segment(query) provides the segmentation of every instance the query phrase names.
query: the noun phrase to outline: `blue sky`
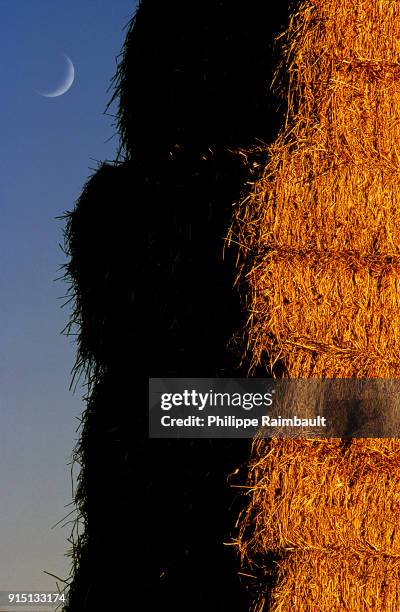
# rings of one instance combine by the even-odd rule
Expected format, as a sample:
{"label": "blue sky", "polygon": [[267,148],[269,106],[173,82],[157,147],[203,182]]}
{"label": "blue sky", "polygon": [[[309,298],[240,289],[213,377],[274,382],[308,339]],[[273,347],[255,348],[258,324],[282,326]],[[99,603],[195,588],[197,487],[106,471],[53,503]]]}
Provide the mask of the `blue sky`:
{"label": "blue sky", "polygon": [[[107,91],[125,35],[124,29],[135,9],[136,0],[0,0],[2,46],[0,112],[1,131],[0,146],[0,416],[0,590],[52,589],[55,583],[42,570],[65,576],[69,562],[64,557],[69,529],[50,528],[70,510],[71,490],[68,461],[77,436],[78,416],[82,410],[80,388],[74,395],[68,390],[75,349],[71,340],[59,334],[67,321],[68,311],[60,308],[66,287],[61,281],[54,282],[65,259],[60,247],[63,223],[55,218],[72,207],[97,160],[113,159],[118,143],[114,128],[112,118],[102,113],[111,94]],[[58,86],[64,74],[63,52],[74,62],[76,78],[72,88],[60,98],[44,98],[36,90],[47,90]]]}

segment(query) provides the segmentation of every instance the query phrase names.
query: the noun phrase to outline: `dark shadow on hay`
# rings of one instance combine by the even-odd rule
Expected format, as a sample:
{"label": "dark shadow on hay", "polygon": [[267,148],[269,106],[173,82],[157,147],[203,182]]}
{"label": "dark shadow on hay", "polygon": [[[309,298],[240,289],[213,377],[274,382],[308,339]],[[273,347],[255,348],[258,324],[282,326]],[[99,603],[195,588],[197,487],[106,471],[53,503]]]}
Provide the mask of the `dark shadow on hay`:
{"label": "dark shadow on hay", "polygon": [[182,150],[204,151],[211,145],[249,145],[256,137],[268,141],[277,131],[280,123],[276,119],[277,100],[270,95],[269,86],[276,59],[272,54],[273,38],[287,22],[288,1],[284,0],[273,4],[250,0],[240,3],[212,0],[197,2],[147,0],[141,3],[135,19],[128,29],[124,59],[119,68],[119,85],[115,94],[120,98],[119,128],[125,149],[133,155],[152,164],[161,159],[179,154]]}
{"label": "dark shadow on hay", "polygon": [[[246,610],[245,600],[232,547],[222,545],[229,540],[237,512],[234,492],[227,483],[228,474],[248,460],[249,441],[197,440],[147,440],[146,395],[141,377],[239,375],[239,356],[226,348],[230,337],[240,325],[240,302],[233,288],[234,266],[232,250],[223,260],[223,243],[230,221],[233,203],[238,200],[249,173],[241,158],[257,140],[269,141],[279,128],[278,101],[270,95],[272,38],[286,21],[286,2],[273,11],[266,3],[202,2],[198,3],[142,1],[135,21],[131,23],[116,82],[116,96],[120,98],[119,126],[123,147],[120,163],[102,164],[88,182],[74,211],[69,215],[66,228],[67,274],[75,300],[75,312],[72,322],[79,326],[77,369],[84,368],[91,385],[77,457],[83,466],[76,500],[86,525],[85,536],[75,550],[75,571],[70,591],[69,612],[99,609],[107,603],[115,609],[130,607],[126,585],[135,603],[140,595],[146,597],[148,610]],[[150,579],[150,590],[145,595],[143,579],[133,572],[133,557]],[[146,254],[142,239],[146,230],[150,238]]]}

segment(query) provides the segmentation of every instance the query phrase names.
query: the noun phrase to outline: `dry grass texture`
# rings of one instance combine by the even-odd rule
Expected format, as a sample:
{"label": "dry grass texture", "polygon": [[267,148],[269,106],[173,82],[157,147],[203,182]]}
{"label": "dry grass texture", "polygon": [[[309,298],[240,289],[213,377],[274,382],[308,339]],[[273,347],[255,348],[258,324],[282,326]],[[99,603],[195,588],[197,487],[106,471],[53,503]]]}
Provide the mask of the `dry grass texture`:
{"label": "dry grass texture", "polygon": [[[250,371],[257,367],[273,370],[279,362],[285,377],[371,377],[395,378],[400,377],[400,0],[304,0],[297,5],[283,39],[282,71],[286,76],[287,113],[285,123],[275,142],[266,151],[266,168],[238,209],[228,239],[238,247],[238,281],[244,289],[248,314],[246,353]],[[347,440],[255,440],[250,464],[246,507],[239,519],[237,544],[245,574],[253,575],[254,611],[291,612],[400,611],[400,532],[398,520],[400,508],[400,444],[396,439],[362,439]]]}
{"label": "dry grass texture", "polygon": [[244,566],[250,574],[258,576],[259,586],[253,610],[328,612],[351,611],[398,611],[400,607],[400,526],[398,520],[400,512],[400,446],[396,440],[364,439],[345,441],[336,439],[326,440],[274,440],[267,442],[261,440],[255,441],[250,469],[248,504],[239,520],[238,546]]}
{"label": "dry grass texture", "polygon": [[259,364],[273,366],[279,359],[284,363],[286,376],[368,376],[395,377],[400,374],[400,315],[400,251],[398,239],[400,224],[400,2],[396,0],[306,0],[293,16],[283,43],[283,65],[289,81],[287,94],[288,106],[285,126],[267,152],[268,160],[263,176],[255,183],[249,196],[238,208],[229,239],[239,246],[240,281],[246,284],[249,316],[247,331],[250,369]]}

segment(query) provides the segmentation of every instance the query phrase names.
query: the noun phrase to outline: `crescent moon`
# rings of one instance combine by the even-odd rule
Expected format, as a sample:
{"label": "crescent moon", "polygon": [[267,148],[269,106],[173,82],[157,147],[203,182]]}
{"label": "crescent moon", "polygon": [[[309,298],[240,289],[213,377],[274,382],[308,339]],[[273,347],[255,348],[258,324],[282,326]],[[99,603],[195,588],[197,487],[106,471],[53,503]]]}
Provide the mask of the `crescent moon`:
{"label": "crescent moon", "polygon": [[49,92],[39,92],[42,96],[51,98],[58,97],[66,93],[71,87],[74,81],[75,77],[75,69],[73,64],[71,60],[68,56],[64,54],[67,65],[66,75],[65,75],[64,79],[57,89]]}

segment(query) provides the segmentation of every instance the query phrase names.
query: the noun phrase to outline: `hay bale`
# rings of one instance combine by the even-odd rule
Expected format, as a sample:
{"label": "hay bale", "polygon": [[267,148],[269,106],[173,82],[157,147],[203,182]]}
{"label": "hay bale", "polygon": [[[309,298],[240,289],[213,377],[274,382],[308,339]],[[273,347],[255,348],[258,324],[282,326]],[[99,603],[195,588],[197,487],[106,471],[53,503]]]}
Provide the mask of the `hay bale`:
{"label": "hay bale", "polygon": [[[398,230],[400,218],[399,158],[400,126],[400,2],[390,0],[303,0],[294,11],[282,44],[281,85],[287,104],[286,120],[275,142],[265,150],[264,175],[252,184],[248,195],[238,208],[227,240],[238,247],[238,281],[244,292],[248,317],[244,352],[250,370],[289,378],[330,377],[399,377],[400,249]],[[399,462],[400,445],[397,439],[255,440],[245,490],[247,504],[239,518],[236,543],[245,575],[249,576],[254,612],[327,611],[396,610],[400,609],[400,539],[398,523],[400,496]]]}
{"label": "hay bale", "polygon": [[[400,599],[396,583],[400,577],[400,564],[398,558],[358,554],[345,556],[333,553],[329,554],[315,552],[305,555],[298,551],[286,557],[283,569],[278,562],[279,574],[282,579],[274,590],[271,611],[294,610],[313,612],[343,612],[343,610],[385,612],[399,610]],[[263,610],[265,601],[261,597],[256,610]],[[339,566],[343,569],[340,575],[331,569]]]}
{"label": "hay bale", "polygon": [[[329,440],[289,440],[275,439],[268,443],[261,440],[254,444],[250,470],[250,492],[251,502],[245,511],[247,517],[242,526],[241,553],[251,558],[267,549],[275,553],[281,553],[286,550],[319,551],[346,549],[355,553],[383,552],[387,555],[400,556],[400,526],[395,519],[400,509],[400,472],[396,472],[400,456],[400,448],[397,440],[369,439],[356,439],[348,441],[333,438]],[[245,535],[251,523],[252,538],[248,539]],[[381,521],[377,521],[376,507],[380,510]]]}
{"label": "hay bale", "polygon": [[283,42],[283,62],[288,80],[286,122],[276,141],[266,152],[268,158],[263,176],[237,211],[229,239],[239,245],[240,279],[246,286],[249,316],[247,330],[250,370],[258,365],[273,367],[279,361],[284,364],[286,376],[399,376],[400,370],[398,356],[400,285],[400,250],[397,238],[400,219],[399,193],[400,89],[400,4],[389,0],[374,2],[360,0],[328,1],[303,1],[293,17]]}
{"label": "hay bale", "polygon": [[283,359],[288,374],[293,377],[312,376],[330,376],[345,377],[353,375],[364,377],[390,377],[400,374],[400,363],[398,357],[400,353],[400,257],[396,255],[362,255],[358,252],[331,251],[312,248],[295,250],[278,246],[264,257],[263,265],[254,269],[251,275],[254,301],[258,310],[253,313],[254,320],[249,328],[249,340],[253,347],[253,360],[258,361],[266,351],[272,364],[279,358]]}
{"label": "hay bale", "polygon": [[132,318],[134,273],[130,258],[135,247],[132,243],[132,230],[129,223],[133,197],[132,184],[141,182],[139,172],[125,163],[109,163],[103,162],[87,181],[73,211],[66,214],[65,239],[64,249],[69,258],[65,268],[65,275],[69,285],[69,295],[74,308],[66,330],[79,330],[77,341],[77,359],[76,370],[85,369],[90,378],[96,379],[108,362],[118,359],[123,361],[122,354],[127,353],[134,340],[134,324]]}
{"label": "hay bale", "polygon": [[228,0],[205,0],[187,3],[180,1],[141,0],[134,20],[130,23],[116,79],[115,99],[119,102],[118,123],[122,144],[127,155],[137,157],[153,165],[166,158],[187,158],[189,154],[205,153],[210,146],[247,146],[256,138],[270,140],[276,133],[276,124],[273,120],[277,101],[268,94],[267,85],[272,69],[271,37],[287,22],[289,0],[281,0],[272,8],[268,3],[252,0],[241,3],[234,3]]}
{"label": "hay bale", "polygon": [[256,574],[259,584],[255,593],[256,609],[277,611],[302,610],[329,612],[345,610],[398,610],[400,603],[400,527],[397,519],[400,509],[400,476],[398,469],[400,458],[400,446],[397,440],[371,439],[339,440],[291,440],[275,439],[268,442],[261,440],[254,443],[247,491],[248,503],[239,520],[238,546],[243,564],[252,575]]}

